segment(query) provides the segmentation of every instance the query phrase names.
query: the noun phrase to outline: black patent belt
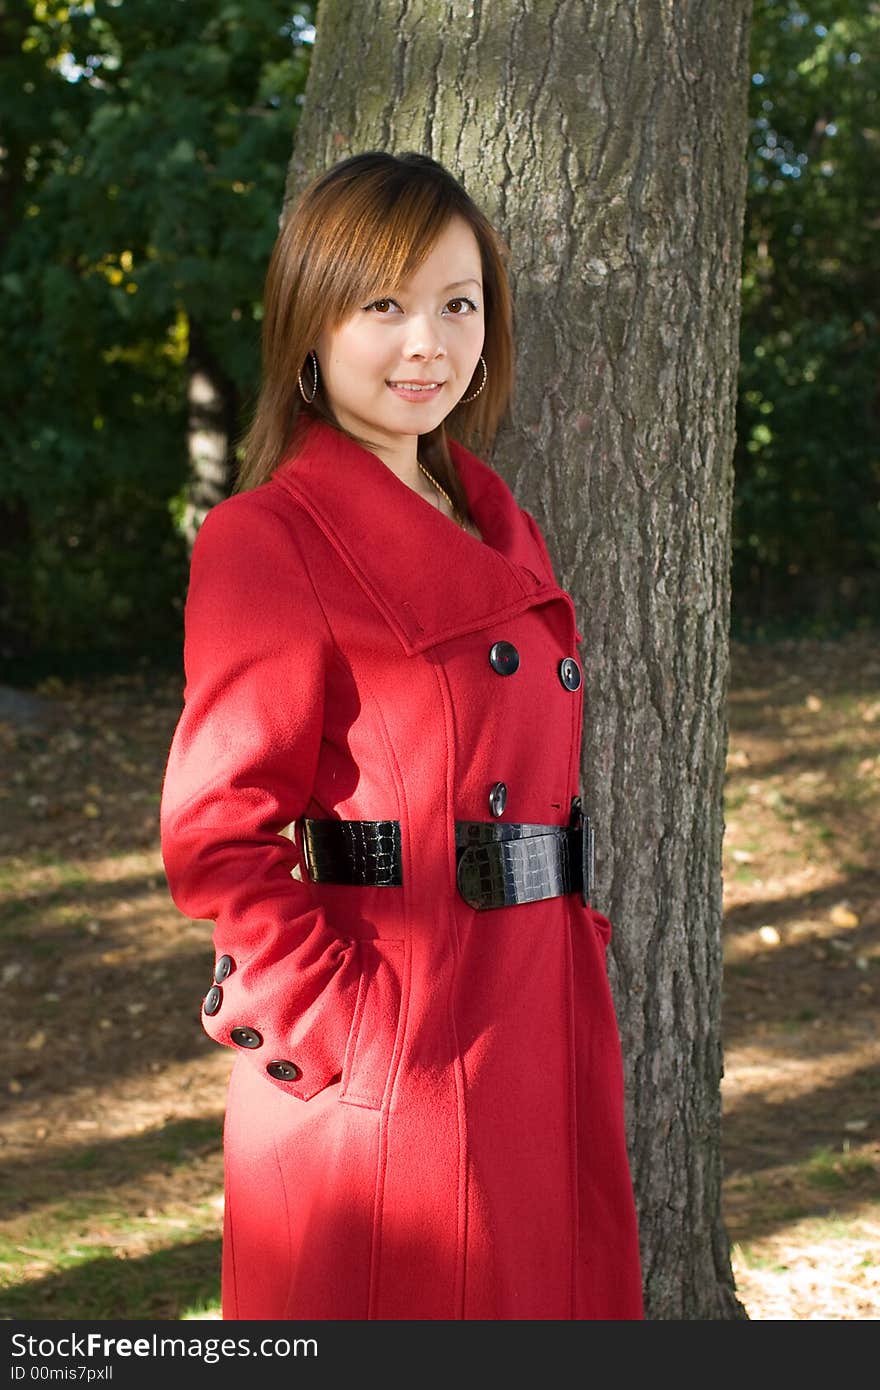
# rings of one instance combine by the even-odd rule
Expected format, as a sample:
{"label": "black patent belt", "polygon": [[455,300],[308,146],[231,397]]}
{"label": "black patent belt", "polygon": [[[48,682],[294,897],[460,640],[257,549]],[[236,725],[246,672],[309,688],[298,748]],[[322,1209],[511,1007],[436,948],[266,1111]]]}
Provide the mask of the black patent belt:
{"label": "black patent belt", "polygon": [[[573,892],[581,893],[585,904],[589,903],[594,877],[594,835],[591,819],[582,814],[580,798],[574,798],[569,826],[513,823],[457,821],[455,826],[458,890],[467,903],[478,910],[524,904]],[[403,883],[400,828],[398,821],[363,821],[305,818],[302,822],[303,850],[310,881],[366,886],[399,886]]]}

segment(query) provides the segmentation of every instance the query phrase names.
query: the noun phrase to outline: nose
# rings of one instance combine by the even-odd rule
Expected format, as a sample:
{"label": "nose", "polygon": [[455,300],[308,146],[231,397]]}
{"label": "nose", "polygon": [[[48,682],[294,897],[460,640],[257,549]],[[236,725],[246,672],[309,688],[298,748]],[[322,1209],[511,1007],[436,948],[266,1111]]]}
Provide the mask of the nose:
{"label": "nose", "polygon": [[410,317],[407,323],[407,330],[404,346],[404,355],[411,359],[432,360],[446,355],[446,347],[439,326],[430,314],[417,314]]}

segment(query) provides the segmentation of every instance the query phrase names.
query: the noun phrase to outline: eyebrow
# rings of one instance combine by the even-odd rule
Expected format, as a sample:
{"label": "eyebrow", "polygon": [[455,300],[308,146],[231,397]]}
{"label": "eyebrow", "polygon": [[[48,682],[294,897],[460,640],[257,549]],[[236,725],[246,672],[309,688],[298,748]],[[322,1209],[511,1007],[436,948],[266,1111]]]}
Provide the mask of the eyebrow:
{"label": "eyebrow", "polygon": [[[474,277],[468,277],[452,283],[446,286],[441,292],[445,294],[458,287],[466,284],[471,283],[477,286],[481,290],[481,282]],[[403,284],[399,288],[404,289]]]}

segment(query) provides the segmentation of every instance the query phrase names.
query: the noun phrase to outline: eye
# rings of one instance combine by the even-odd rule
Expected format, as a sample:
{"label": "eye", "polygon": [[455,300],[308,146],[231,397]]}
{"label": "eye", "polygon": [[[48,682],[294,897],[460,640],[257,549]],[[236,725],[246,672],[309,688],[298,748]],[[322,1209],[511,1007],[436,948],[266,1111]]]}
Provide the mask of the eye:
{"label": "eye", "polygon": [[469,306],[468,311],[462,308],[454,309],[452,316],[467,316],[469,313],[477,311],[477,304],[472,300],[465,297],[457,297],[447,302],[447,308],[451,306]]}
{"label": "eye", "polygon": [[368,310],[375,310],[376,312],[384,315],[387,314],[391,306],[396,302],[389,298],[382,298],[374,301],[365,308]]}

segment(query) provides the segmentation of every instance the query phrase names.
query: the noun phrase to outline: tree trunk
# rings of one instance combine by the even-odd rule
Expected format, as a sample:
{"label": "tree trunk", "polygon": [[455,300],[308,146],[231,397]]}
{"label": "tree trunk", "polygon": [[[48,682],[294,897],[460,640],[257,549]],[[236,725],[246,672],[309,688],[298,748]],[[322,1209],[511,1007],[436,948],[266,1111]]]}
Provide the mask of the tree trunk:
{"label": "tree trunk", "polygon": [[355,8],[339,0],[322,0],[306,100],[287,188],[288,199],[313,174],[351,153],[374,148],[424,151],[448,165],[511,245],[519,360],[515,406],[490,460],[545,529],[561,582],[575,597],[582,630],[587,695],[582,785],[597,826],[598,906],[616,925],[610,966],[625,1053],[632,1162],[640,1220],[648,1317],[656,1319],[739,1318],[721,1209],[720,1098],[723,789],[727,740],[730,536],[741,241],[746,172],[749,0],[533,0],[497,0],[482,6],[459,0],[367,0]]}
{"label": "tree trunk", "polygon": [[190,345],[187,360],[187,398],[188,404],[187,437],[189,472],[182,528],[190,550],[205,516],[212,506],[230,494],[235,473],[234,434],[238,400],[234,385],[221,370],[204,341],[196,323],[190,321]]}

